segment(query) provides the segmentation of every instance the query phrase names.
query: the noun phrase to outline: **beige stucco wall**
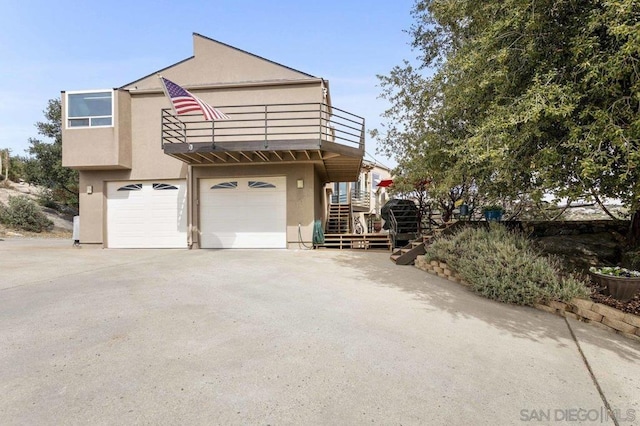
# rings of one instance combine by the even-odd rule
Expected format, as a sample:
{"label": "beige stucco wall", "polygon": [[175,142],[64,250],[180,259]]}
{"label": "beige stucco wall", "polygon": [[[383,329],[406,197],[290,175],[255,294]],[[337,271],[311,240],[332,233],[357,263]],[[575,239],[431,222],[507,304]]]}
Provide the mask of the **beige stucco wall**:
{"label": "beige stucco wall", "polygon": [[125,91],[120,90],[116,92],[116,114],[117,120],[116,125],[118,149],[118,154],[119,162],[125,167],[130,169],[132,166],[132,142],[131,121],[132,117],[131,112],[131,98],[129,93]]}
{"label": "beige stucco wall", "polygon": [[[97,177],[97,173],[88,173],[80,172],[79,187],[80,242],[88,244],[101,244],[103,241],[103,223],[102,218],[103,210],[105,206],[106,190],[103,179]],[[92,188],[92,193],[88,194],[87,189],[90,185]]]}
{"label": "beige stucco wall", "polygon": [[131,168],[131,131],[130,96],[128,92],[115,90],[113,94],[114,111],[113,126],[109,127],[83,128],[67,128],[66,105],[66,97],[64,92],[61,97],[62,119],[63,156],[62,161],[63,166],[79,169],[126,169]]}
{"label": "beige stucco wall", "polygon": [[[317,103],[322,102],[322,85],[316,81],[282,85],[218,87],[213,87],[206,90],[191,89],[192,93],[215,107],[226,106],[296,103]],[[139,107],[132,107],[132,123],[149,120],[156,126],[156,130],[159,135],[161,120],[161,108],[171,108],[171,103],[161,90],[160,82],[158,78],[153,91],[145,91],[131,90],[132,104],[146,104],[146,110]],[[177,80],[186,80],[178,75]]]}
{"label": "beige stucco wall", "polygon": [[315,199],[314,220],[320,220],[322,225],[325,223],[327,214],[327,208],[328,204],[326,196],[326,191],[324,191],[324,184],[321,180],[319,175],[316,173],[314,182],[315,192]]}

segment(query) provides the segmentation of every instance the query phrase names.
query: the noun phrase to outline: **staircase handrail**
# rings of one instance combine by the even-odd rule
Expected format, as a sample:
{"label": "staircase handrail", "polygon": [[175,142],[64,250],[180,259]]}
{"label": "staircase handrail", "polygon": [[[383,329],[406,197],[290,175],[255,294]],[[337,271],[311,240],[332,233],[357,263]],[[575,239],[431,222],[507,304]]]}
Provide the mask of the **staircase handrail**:
{"label": "staircase handrail", "polygon": [[394,213],[392,209],[390,209],[388,213],[389,213],[389,232],[392,237],[392,241],[395,240],[395,235],[397,235],[398,231],[398,223]]}
{"label": "staircase handrail", "polygon": [[327,232],[327,230],[329,226],[329,222],[331,217],[330,212],[331,206],[331,202],[328,202],[326,208],[326,218],[324,222],[324,232]]}

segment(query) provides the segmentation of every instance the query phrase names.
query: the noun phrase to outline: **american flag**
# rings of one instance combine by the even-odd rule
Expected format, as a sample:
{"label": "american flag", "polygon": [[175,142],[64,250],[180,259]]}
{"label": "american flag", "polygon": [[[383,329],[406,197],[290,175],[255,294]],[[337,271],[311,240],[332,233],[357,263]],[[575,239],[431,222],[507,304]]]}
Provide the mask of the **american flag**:
{"label": "american flag", "polygon": [[227,120],[231,118],[221,111],[211,106],[175,83],[161,76],[160,78],[163,84],[177,114],[179,115],[197,111],[201,111],[206,120]]}

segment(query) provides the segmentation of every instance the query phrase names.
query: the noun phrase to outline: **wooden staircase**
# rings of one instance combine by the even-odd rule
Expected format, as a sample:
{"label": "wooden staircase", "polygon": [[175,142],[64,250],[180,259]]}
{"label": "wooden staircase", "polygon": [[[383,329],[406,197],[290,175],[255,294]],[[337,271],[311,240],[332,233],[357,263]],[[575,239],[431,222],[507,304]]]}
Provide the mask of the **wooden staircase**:
{"label": "wooden staircase", "polygon": [[352,216],[351,207],[349,204],[330,204],[329,207],[327,220],[325,230],[325,234],[343,234],[351,231]]}
{"label": "wooden staircase", "polygon": [[320,244],[316,244],[316,248],[347,249],[353,249],[372,250],[376,249],[391,250],[391,241],[388,233],[366,233],[356,234],[353,230],[353,215],[351,205],[347,204],[332,204],[329,205],[327,219],[324,234],[324,243]]}
{"label": "wooden staircase", "polygon": [[429,231],[428,233],[410,241],[407,245],[393,251],[390,258],[396,265],[406,265],[413,264],[417,257],[426,253],[426,247],[434,240],[441,235],[452,232],[455,228],[458,222],[456,221],[451,221]]}

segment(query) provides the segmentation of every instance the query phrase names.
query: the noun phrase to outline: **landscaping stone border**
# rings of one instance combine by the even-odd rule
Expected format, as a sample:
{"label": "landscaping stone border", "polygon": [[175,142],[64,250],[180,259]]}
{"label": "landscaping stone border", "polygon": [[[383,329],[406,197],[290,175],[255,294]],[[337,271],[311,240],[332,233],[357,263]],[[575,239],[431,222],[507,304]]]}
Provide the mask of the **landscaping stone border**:
{"label": "landscaping stone border", "polygon": [[[617,333],[636,341],[640,342],[640,317],[632,314],[626,313],[606,305],[583,299],[574,299],[569,303],[551,301],[547,304],[541,304],[533,305],[536,309],[588,323],[598,328]],[[415,260],[415,267],[427,272],[457,283],[470,287],[470,284],[448,266],[445,262],[435,261],[427,261],[422,255]]]}

